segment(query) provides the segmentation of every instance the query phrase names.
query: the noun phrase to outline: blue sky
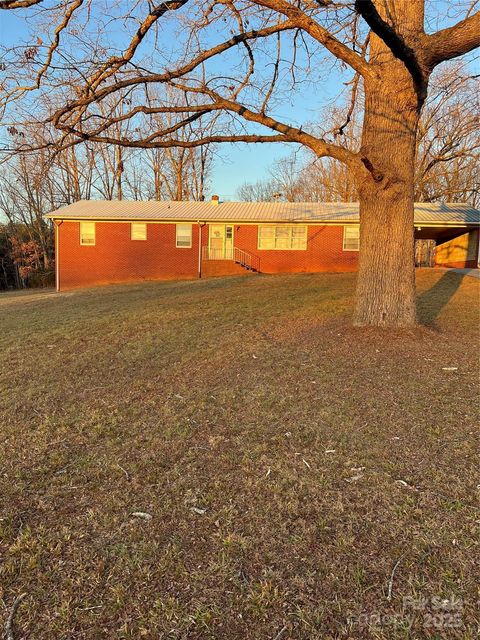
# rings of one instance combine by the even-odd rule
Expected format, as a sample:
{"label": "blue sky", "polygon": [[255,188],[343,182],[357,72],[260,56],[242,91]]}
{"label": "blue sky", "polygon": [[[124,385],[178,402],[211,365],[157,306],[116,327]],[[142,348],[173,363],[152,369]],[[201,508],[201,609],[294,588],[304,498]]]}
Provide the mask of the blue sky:
{"label": "blue sky", "polygon": [[[211,191],[218,194],[225,199],[235,199],[238,187],[245,182],[254,182],[268,176],[268,170],[274,161],[291,153],[294,149],[298,149],[298,145],[277,144],[241,144],[217,145],[215,162],[211,182]],[[350,76],[342,75],[333,69],[322,73],[322,82],[316,85],[314,92],[307,88],[285,97],[281,105],[277,107],[275,115],[288,123],[299,124],[318,121],[324,107],[335,102],[343,88],[343,82]],[[0,11],[0,42],[7,46],[14,43],[28,42],[28,29],[20,12],[8,11]],[[442,0],[437,0],[434,4],[435,10],[440,13],[442,8],[449,5]]]}

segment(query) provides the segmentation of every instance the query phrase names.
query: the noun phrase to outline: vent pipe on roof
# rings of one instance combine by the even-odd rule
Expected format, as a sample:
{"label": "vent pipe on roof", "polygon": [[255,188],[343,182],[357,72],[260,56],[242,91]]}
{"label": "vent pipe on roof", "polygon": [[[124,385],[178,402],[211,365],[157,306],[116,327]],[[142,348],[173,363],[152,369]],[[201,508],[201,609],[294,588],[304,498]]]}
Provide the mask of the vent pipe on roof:
{"label": "vent pipe on roof", "polygon": [[211,200],[211,204],[214,205],[218,205],[219,203],[219,196],[217,195],[212,195]]}

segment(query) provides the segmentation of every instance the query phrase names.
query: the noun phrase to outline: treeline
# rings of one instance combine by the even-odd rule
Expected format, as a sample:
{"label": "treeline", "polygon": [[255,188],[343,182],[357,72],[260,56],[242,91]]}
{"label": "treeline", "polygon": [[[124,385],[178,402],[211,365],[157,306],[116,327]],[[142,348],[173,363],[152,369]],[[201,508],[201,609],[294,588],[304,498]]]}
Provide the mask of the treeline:
{"label": "treeline", "polygon": [[44,214],[82,199],[179,200],[203,200],[211,169],[212,153],[208,146],[197,149],[169,149],[131,150],[91,143],[72,146],[60,152],[55,152],[55,148],[44,147],[45,136],[34,129],[24,126],[21,133],[16,129],[10,131],[12,146],[21,144],[26,135],[38,144],[39,150],[27,154],[19,152],[11,154],[3,163],[0,178],[0,289],[47,286],[54,285],[54,245],[52,224],[43,219]]}
{"label": "treeline", "polygon": [[32,237],[32,228],[28,225],[15,223],[4,224],[0,223],[0,290],[15,288],[54,286],[54,259],[53,236],[48,225],[44,223],[45,228],[43,232],[45,243],[43,247]]}

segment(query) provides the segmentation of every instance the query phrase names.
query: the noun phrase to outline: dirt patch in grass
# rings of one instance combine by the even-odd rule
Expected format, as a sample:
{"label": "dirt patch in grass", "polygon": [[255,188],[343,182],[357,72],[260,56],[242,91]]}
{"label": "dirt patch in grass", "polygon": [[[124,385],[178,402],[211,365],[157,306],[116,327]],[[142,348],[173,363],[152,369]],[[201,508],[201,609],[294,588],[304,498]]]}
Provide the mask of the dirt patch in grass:
{"label": "dirt patch in grass", "polygon": [[[368,638],[382,639],[475,638],[478,628],[479,531],[478,448],[478,281],[456,274],[418,273],[419,313],[425,325],[410,333],[351,328],[354,275],[334,274],[219,279],[201,282],[165,283],[98,289],[24,303],[19,295],[0,308],[0,413],[0,609],[5,620],[17,594],[28,594],[16,613],[18,637],[39,639],[228,639],[234,640]],[[136,512],[151,514],[151,519],[131,515]]]}

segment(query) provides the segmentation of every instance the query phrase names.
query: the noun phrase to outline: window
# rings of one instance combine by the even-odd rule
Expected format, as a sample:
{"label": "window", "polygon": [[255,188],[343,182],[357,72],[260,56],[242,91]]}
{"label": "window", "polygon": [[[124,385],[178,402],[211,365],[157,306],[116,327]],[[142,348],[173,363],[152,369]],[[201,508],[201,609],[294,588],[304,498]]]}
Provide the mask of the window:
{"label": "window", "polygon": [[176,224],[176,248],[192,248],[192,224]]}
{"label": "window", "polygon": [[147,240],[147,227],[146,223],[131,223],[131,240]]}
{"label": "window", "polygon": [[359,234],[360,230],[359,225],[350,225],[348,226],[344,226],[343,245],[343,251],[359,251]]}
{"label": "window", "polygon": [[95,222],[80,222],[80,245],[88,245],[92,246],[95,245]]}
{"label": "window", "polygon": [[295,250],[305,250],[307,246],[307,226],[289,225],[260,225],[258,228],[258,249]]}

